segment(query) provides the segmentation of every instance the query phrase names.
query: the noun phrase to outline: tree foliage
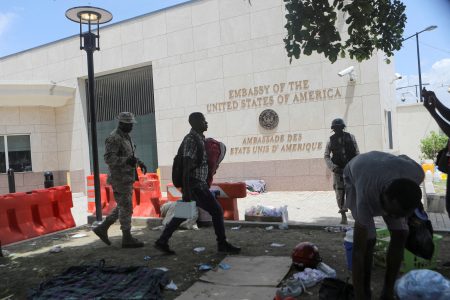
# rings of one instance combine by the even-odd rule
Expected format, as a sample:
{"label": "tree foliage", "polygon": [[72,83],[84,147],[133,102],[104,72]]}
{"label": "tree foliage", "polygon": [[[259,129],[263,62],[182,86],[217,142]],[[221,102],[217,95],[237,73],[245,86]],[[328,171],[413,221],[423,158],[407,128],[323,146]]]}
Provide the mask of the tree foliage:
{"label": "tree foliage", "polygon": [[[300,54],[309,55],[313,52],[322,53],[333,63],[337,60],[338,56],[345,57],[347,53],[351,59],[355,59],[361,62],[370,58],[374,50],[378,49],[384,51],[388,57],[393,56],[393,51],[401,49],[402,37],[406,21],[405,6],[400,0],[292,0],[284,0],[287,12],[286,21],[287,36],[284,40],[287,53],[291,60],[294,58],[298,59]],[[347,25],[348,39],[343,40],[337,28],[338,12],[341,12]]]}
{"label": "tree foliage", "polygon": [[442,134],[431,131],[430,134],[420,141],[420,149],[422,154],[422,158],[424,159],[428,159],[435,160],[438,152],[442,149],[447,146],[448,137]]}

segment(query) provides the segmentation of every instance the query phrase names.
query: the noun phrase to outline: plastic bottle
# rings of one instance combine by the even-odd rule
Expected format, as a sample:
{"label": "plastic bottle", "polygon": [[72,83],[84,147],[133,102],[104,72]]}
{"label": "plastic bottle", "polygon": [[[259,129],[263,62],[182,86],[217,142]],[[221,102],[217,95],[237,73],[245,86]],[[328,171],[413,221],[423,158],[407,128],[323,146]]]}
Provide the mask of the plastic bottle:
{"label": "plastic bottle", "polygon": [[336,271],[332,268],[323,262],[321,262],[317,265],[316,269],[317,269],[323,272],[326,276],[326,277],[335,278],[336,278]]}
{"label": "plastic bottle", "polygon": [[353,229],[349,229],[346,233],[344,240],[344,247],[346,251],[346,255],[347,265],[348,270],[352,270],[352,258],[353,240]]}
{"label": "plastic bottle", "polygon": [[286,205],[282,207],[281,208],[282,224],[279,225],[279,229],[284,229],[284,230],[288,229],[288,214],[287,205]]}
{"label": "plastic bottle", "polygon": [[433,175],[431,170],[427,170],[425,174],[425,181],[427,182],[431,182],[433,179]]}

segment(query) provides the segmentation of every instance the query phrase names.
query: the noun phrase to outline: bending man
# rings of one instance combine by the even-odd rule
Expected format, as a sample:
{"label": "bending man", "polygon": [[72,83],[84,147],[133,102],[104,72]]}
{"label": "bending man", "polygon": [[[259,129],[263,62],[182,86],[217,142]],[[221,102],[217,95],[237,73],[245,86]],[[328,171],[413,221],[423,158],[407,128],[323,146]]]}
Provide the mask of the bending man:
{"label": "bending man", "polygon": [[386,263],[387,267],[381,299],[394,299],[394,285],[403,257],[404,249],[408,233],[408,226],[406,217],[410,216],[421,203],[421,190],[419,186],[424,178],[424,173],[420,165],[405,155],[398,156],[378,151],[373,151],[358,155],[348,163],[344,170],[344,176],[346,191],[346,197],[345,206],[350,209],[355,221],[352,263],[352,274],[355,293],[355,299],[371,299],[371,272],[373,255],[376,238],[376,232],[374,217],[382,216],[390,232],[391,238],[387,254]]}

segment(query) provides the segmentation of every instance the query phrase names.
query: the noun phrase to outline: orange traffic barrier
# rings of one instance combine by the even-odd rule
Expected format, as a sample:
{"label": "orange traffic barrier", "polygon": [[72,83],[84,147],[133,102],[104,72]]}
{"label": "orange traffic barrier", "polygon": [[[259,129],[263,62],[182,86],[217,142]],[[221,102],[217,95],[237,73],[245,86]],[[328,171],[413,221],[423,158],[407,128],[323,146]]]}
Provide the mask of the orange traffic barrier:
{"label": "orange traffic barrier", "polygon": [[[104,187],[104,189],[106,194],[106,198],[107,200],[104,207],[103,206],[102,213],[104,215],[109,215],[113,209],[117,206],[117,204],[115,200],[113,191],[112,186],[108,185]],[[94,209],[94,214],[95,212],[95,207]]]}
{"label": "orange traffic barrier", "polygon": [[133,216],[146,217],[160,217],[160,203],[161,193],[159,187],[159,180],[155,179],[148,179],[144,177],[140,177],[139,187],[134,189],[136,202],[136,205],[133,209]]}
{"label": "orange traffic barrier", "polygon": [[53,201],[55,216],[60,219],[66,224],[67,228],[75,227],[75,222],[71,212],[71,208],[73,207],[72,194],[69,186],[59,186],[48,189],[54,193],[53,197]]}
{"label": "orange traffic barrier", "polygon": [[43,190],[37,190],[26,193],[18,193],[8,194],[0,197],[0,235],[3,245],[56,231],[76,226],[71,213],[72,201],[72,195],[69,186],[63,186],[61,187],[56,187]]}
{"label": "orange traffic barrier", "polygon": [[39,224],[45,228],[45,233],[49,233],[61,230],[68,228],[64,222],[58,215],[57,211],[56,202],[54,199],[54,194],[51,190],[45,189],[40,190],[36,190],[32,192],[33,196],[29,199],[32,210],[33,220],[35,224]]}
{"label": "orange traffic barrier", "polygon": [[17,201],[12,197],[8,195],[0,196],[0,235],[1,241],[3,245],[9,244],[14,242],[26,239],[25,235],[21,231],[18,225],[17,217],[15,211],[17,205]]}
{"label": "orange traffic barrier", "polygon": [[239,220],[239,216],[237,204],[237,198],[246,198],[246,185],[244,182],[228,183],[213,183],[210,190],[215,190],[219,191],[218,200],[222,207],[224,212],[224,219],[229,220]]}
{"label": "orange traffic barrier", "polygon": [[167,187],[167,199],[170,201],[177,201],[181,199],[182,198],[182,194],[180,190],[181,189],[176,188],[172,183],[168,183],[166,187]]}
{"label": "orange traffic barrier", "polygon": [[[93,213],[95,213],[95,195],[94,176],[92,175],[88,175],[86,179],[87,179],[87,194],[88,208],[88,212]],[[108,196],[108,194],[105,188],[107,185],[107,181],[108,175],[106,174],[99,174],[100,180],[100,186],[101,192],[100,190],[101,197],[102,209],[104,209],[107,204]]]}

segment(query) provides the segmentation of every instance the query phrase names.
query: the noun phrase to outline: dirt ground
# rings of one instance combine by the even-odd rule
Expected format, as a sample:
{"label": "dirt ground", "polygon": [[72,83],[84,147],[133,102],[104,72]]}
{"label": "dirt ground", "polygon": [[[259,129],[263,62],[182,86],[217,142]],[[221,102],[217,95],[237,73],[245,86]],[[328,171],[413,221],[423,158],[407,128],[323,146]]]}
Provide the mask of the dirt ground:
{"label": "dirt ground", "polygon": [[[197,266],[202,263],[208,263],[216,267],[225,256],[217,254],[214,232],[212,228],[202,228],[198,231],[177,231],[171,241],[171,246],[177,251],[177,255],[171,256],[162,255],[151,246],[161,232],[142,227],[133,228],[134,235],[146,242],[145,248],[135,249],[120,249],[121,238],[118,224],[110,229],[110,234],[113,245],[107,246],[97,239],[88,227],[79,228],[74,230],[24,242],[17,245],[3,247],[12,253],[11,257],[0,258],[0,299],[25,299],[29,289],[38,287],[39,283],[61,273],[70,266],[86,264],[95,264],[102,259],[106,259],[106,265],[115,266],[146,265],[151,268],[158,267],[165,267],[169,269],[169,276],[178,287],[178,291],[164,291],[164,299],[173,299],[189,288],[204,273],[197,270]],[[350,276],[346,268],[345,252],[343,246],[343,233],[332,233],[322,230],[305,228],[282,230],[274,229],[268,232],[262,227],[248,227],[244,226],[239,230],[231,230],[227,226],[227,235],[231,243],[242,246],[242,255],[249,256],[289,256],[294,246],[299,242],[308,241],[315,243],[319,248],[323,261],[335,269],[339,278],[344,279]],[[438,259],[438,265],[450,260],[450,235],[444,235]],[[374,267],[372,285],[375,297],[379,295],[384,274],[384,268]],[[318,299],[319,285],[310,289],[313,295],[302,294],[298,299]],[[59,253],[49,253],[49,249],[55,245],[62,245],[63,251]],[[194,247],[206,247],[206,251],[199,254],[193,252]],[[438,271],[450,278],[450,269],[439,268]],[[285,247],[276,248],[269,246],[273,242],[285,244]],[[76,238],[70,237],[76,233],[85,233],[88,237]],[[151,260],[145,261],[144,256],[150,256]]]}

